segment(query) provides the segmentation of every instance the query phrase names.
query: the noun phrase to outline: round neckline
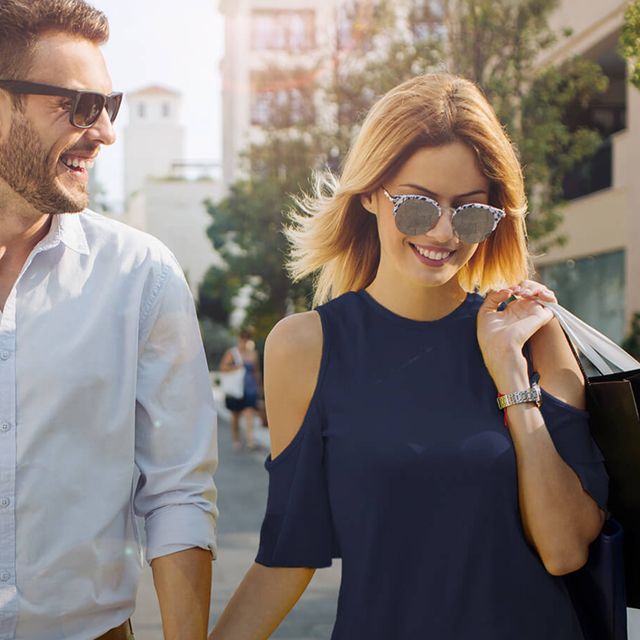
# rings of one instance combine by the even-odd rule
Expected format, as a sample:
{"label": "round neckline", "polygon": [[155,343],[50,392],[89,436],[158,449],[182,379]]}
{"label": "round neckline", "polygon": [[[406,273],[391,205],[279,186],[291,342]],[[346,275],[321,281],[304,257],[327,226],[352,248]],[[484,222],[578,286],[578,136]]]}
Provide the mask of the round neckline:
{"label": "round neckline", "polygon": [[476,294],[468,292],[462,302],[450,312],[443,317],[433,320],[416,320],[397,314],[386,307],[379,302],[368,292],[364,289],[353,292],[367,303],[373,310],[380,314],[397,323],[405,324],[405,326],[417,328],[435,326],[459,316],[463,313]]}

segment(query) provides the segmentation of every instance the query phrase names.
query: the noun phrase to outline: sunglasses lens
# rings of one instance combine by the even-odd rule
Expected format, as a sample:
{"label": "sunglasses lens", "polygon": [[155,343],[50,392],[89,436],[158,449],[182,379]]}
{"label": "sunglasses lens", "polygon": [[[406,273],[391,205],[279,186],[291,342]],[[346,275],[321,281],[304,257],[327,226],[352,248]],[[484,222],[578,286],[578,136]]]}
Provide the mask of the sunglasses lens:
{"label": "sunglasses lens", "polygon": [[410,199],[404,201],[398,206],[395,217],[395,222],[399,231],[405,235],[420,235],[431,229],[436,225],[439,215],[439,211],[435,204],[422,200]]}
{"label": "sunglasses lens", "polygon": [[99,117],[104,107],[105,100],[103,96],[99,94],[89,93],[83,93],[79,97],[73,117],[74,124],[79,127],[89,127],[95,123]]}
{"label": "sunglasses lens", "polygon": [[453,219],[453,226],[456,233],[461,240],[466,243],[473,244],[481,242],[493,231],[494,225],[494,217],[490,210],[480,207],[470,205],[458,211]]}
{"label": "sunglasses lens", "polygon": [[123,94],[118,92],[117,94],[113,94],[107,97],[106,107],[109,118],[112,123],[114,122],[118,114],[121,105]]}

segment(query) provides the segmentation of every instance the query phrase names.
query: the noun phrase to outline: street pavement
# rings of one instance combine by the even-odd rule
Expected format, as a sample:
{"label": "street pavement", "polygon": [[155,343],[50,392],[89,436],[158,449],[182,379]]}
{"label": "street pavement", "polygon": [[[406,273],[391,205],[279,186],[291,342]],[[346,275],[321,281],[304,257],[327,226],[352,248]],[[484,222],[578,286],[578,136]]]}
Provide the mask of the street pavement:
{"label": "street pavement", "polygon": [[[220,463],[215,477],[219,495],[218,502],[220,513],[218,528],[218,558],[214,563],[214,586],[212,596],[211,618],[213,624],[254,560],[258,546],[259,532],[265,509],[268,477],[263,465],[268,451],[268,431],[260,426],[255,428],[257,442],[261,444],[260,450],[251,452],[244,449],[238,452],[232,451],[229,422],[225,411],[221,410],[218,439]],[[329,640],[335,618],[340,572],[340,562],[335,560],[333,567],[316,571],[311,583],[290,614],[270,638],[284,640]],[[159,610],[149,567],[145,567],[138,594],[136,611],[132,619],[136,640],[163,640]],[[219,408],[223,404],[217,396]]]}

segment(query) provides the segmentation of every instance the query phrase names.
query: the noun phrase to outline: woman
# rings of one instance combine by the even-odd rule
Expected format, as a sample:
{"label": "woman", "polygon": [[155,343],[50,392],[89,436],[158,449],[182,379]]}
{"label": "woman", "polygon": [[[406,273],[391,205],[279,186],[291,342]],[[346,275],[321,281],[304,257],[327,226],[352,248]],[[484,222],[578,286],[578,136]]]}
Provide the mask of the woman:
{"label": "woman", "polygon": [[258,399],[261,387],[261,378],[259,357],[254,343],[251,339],[251,332],[247,329],[242,329],[239,334],[237,345],[224,353],[220,365],[221,372],[227,372],[243,368],[245,369],[243,398],[237,398],[230,396],[225,397],[225,406],[231,413],[232,417],[231,422],[232,446],[235,451],[241,450],[242,445],[240,434],[240,419],[244,416],[246,445],[250,451],[256,448],[253,431]]}
{"label": "woman", "polygon": [[[583,379],[559,325],[538,301],[556,301],[550,290],[526,278],[529,270],[524,226],[525,198],[521,170],[515,153],[486,99],[470,81],[447,75],[428,75],[405,82],[388,93],[372,108],[347,158],[339,184],[319,184],[316,197],[305,200],[289,234],[293,244],[292,271],[296,278],[315,273],[317,310],[285,318],[270,332],[265,351],[265,389],[272,445],[269,496],[257,558],[217,624],[213,639],[266,639],[301,595],[316,569],[342,557],[342,579],[333,639],[402,640],[582,640],[583,636],[561,576],[582,567],[604,521],[608,483],[601,456],[588,431]],[[509,405],[502,413],[495,399],[499,393]]]}

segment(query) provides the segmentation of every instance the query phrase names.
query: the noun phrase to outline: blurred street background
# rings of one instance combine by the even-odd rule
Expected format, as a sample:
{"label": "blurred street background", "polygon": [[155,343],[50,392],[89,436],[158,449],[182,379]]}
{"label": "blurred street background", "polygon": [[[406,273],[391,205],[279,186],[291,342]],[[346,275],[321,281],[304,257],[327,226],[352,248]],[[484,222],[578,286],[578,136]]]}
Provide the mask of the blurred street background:
{"label": "blurred street background", "polygon": [[[295,196],[309,189],[313,170],[340,171],[347,148],[364,114],[380,95],[406,78],[430,71],[452,71],[480,84],[519,151],[525,175],[529,205],[527,225],[537,278],[555,290],[561,304],[640,358],[640,96],[640,0],[306,0],[187,0],[179,6],[154,0],[92,0],[111,20],[111,40],[104,49],[115,90],[125,90],[127,99],[117,125],[118,143],[102,152],[92,176],[92,208],[161,238],[179,259],[195,297],[207,356],[214,381],[224,352],[234,344],[240,327],[251,327],[255,348],[261,358],[266,334],[283,315],[310,308],[311,282],[291,283],[283,266],[286,247],[281,230]],[[213,609],[216,616],[254,558],[265,501],[267,478],[262,466],[268,447],[267,431],[259,428],[261,451],[232,451],[227,417],[220,422],[220,468],[217,476],[221,513]],[[339,568],[319,572],[302,601],[274,637],[310,640],[328,637],[334,614]],[[135,620],[138,640],[160,639],[160,621],[147,568]],[[633,613],[631,640],[640,640],[640,618]]]}

